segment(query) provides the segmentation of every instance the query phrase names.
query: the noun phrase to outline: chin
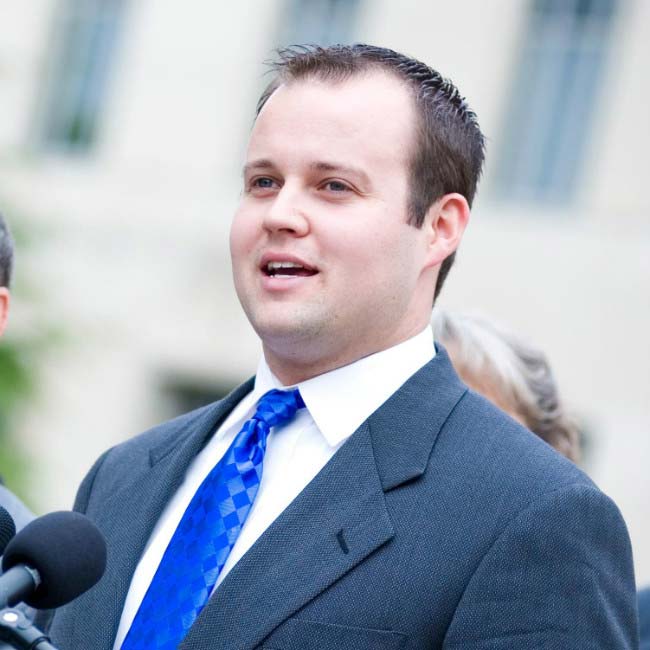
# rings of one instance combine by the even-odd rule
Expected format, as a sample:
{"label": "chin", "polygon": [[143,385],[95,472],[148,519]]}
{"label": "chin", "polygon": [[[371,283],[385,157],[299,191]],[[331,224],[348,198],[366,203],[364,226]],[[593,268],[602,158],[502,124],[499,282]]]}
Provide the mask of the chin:
{"label": "chin", "polygon": [[298,313],[294,310],[284,309],[282,313],[264,314],[258,313],[248,315],[253,327],[262,341],[266,343],[285,346],[299,343],[303,345],[312,341],[316,343],[327,330],[327,319],[310,316],[304,313]]}
{"label": "chin", "polygon": [[255,323],[253,327],[262,341],[278,340],[300,342],[312,339],[318,336],[322,329],[314,324],[298,323],[294,320],[285,320],[262,321]]}

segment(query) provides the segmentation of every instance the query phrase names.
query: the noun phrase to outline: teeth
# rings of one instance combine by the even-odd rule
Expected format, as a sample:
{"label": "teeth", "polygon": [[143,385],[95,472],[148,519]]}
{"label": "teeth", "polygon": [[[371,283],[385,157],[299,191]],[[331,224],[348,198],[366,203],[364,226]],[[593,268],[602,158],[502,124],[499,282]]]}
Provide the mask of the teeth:
{"label": "teeth", "polygon": [[274,271],[283,268],[305,268],[301,265],[296,263],[282,261],[284,262],[268,262],[267,267],[268,271]]}

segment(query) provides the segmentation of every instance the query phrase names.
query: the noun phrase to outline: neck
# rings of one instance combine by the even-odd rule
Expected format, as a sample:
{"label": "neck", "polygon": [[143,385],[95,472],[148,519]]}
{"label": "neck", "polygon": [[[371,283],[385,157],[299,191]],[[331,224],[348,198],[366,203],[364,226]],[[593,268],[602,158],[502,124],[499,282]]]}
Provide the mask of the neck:
{"label": "neck", "polygon": [[403,342],[418,334],[428,325],[428,321],[419,327],[415,327],[400,336],[385,339],[380,343],[373,343],[364,341],[364,345],[341,349],[329,354],[319,353],[317,344],[307,345],[294,345],[286,348],[282,346],[279,350],[263,341],[263,350],[266,362],[274,375],[281,381],[284,386],[294,385],[344,366],[349,365],[363,358],[390,348]]}

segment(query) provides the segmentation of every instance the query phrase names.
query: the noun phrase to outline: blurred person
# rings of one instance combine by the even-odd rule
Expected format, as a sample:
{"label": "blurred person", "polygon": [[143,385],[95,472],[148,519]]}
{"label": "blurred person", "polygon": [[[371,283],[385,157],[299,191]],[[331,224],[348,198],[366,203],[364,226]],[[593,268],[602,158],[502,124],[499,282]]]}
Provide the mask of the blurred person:
{"label": "blurred person", "polygon": [[[13,268],[14,246],[10,231],[1,213],[0,216],[0,339],[5,331],[8,318],[10,299],[10,287]],[[4,507],[14,519],[17,529],[21,528],[32,519],[33,515],[19,499],[3,485],[0,476],[0,506]]]}
{"label": "blurred person", "polygon": [[435,309],[432,321],[434,339],[444,345],[455,369],[465,384],[488,399],[572,461],[577,463],[580,457],[579,436],[577,428],[564,409],[555,380],[546,356],[542,351],[495,324],[482,318]]}
{"label": "blurred person", "polygon": [[257,375],[223,399],[157,427],[102,454],[83,481],[74,506],[97,523],[108,541],[108,571],[96,587],[56,613],[50,633],[60,649],[283,648],[494,648],[499,647],[634,648],[638,639],[630,540],[618,509],[580,470],[459,380],[442,346],[435,350],[430,327],[431,307],[442,286],[464,232],[484,158],[484,141],[476,117],[453,84],[423,63],[384,48],[356,45],[327,48],[303,47],[282,51],[274,68],[276,76],[261,97],[246,156],[243,191],[230,234],[234,284],[245,313],[263,343]]}

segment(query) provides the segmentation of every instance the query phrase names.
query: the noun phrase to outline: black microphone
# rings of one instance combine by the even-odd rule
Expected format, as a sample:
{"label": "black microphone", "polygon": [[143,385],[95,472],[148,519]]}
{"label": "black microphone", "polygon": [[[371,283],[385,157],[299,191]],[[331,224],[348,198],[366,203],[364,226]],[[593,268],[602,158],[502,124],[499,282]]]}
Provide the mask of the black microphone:
{"label": "black microphone", "polygon": [[3,574],[0,578],[0,609],[22,601],[30,606],[41,609],[56,608],[73,600],[96,584],[104,573],[106,562],[106,545],[103,536],[94,524],[85,516],[77,512],[62,511],[51,513],[33,520],[14,537],[6,547],[2,562]]}
{"label": "black microphone", "polygon": [[2,556],[7,545],[16,533],[15,521],[4,507],[0,506],[0,556]]}

